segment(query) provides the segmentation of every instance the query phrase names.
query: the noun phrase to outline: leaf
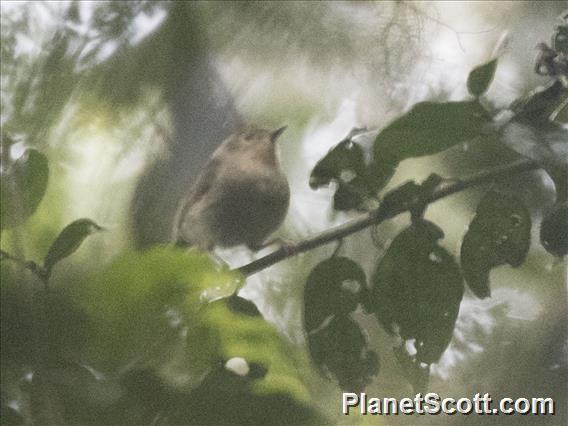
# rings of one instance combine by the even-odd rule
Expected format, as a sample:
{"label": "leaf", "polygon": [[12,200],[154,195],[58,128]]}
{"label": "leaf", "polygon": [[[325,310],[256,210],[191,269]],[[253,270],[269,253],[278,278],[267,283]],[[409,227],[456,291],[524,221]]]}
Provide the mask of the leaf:
{"label": "leaf", "polygon": [[497,193],[492,191],[487,193],[477,207],[476,215],[473,219],[465,236],[461,248],[461,263],[465,279],[469,287],[478,298],[490,297],[489,273],[492,268],[506,264],[517,267],[522,264],[529,250],[531,222],[529,213],[525,206],[515,197]]}
{"label": "leaf", "polygon": [[373,197],[373,190],[367,176],[367,168],[364,157],[364,153],[361,147],[348,136],[329,151],[328,154],[317,163],[310,176],[310,187],[313,189],[328,185],[332,182],[336,182],[338,186],[334,196],[334,209],[339,211],[356,210],[365,210],[365,203],[369,198]]}
{"label": "leaf", "polygon": [[318,330],[309,334],[308,346],[313,360],[320,369],[327,373],[331,373],[337,378],[339,386],[345,391],[359,392],[363,390],[365,386],[371,382],[373,376],[377,376],[379,369],[379,360],[377,354],[367,348],[368,342],[357,323],[346,315],[340,315],[334,317]]}
{"label": "leaf", "polygon": [[365,273],[357,263],[345,257],[333,257],[320,263],[312,270],[307,279],[304,297],[304,326],[307,332],[314,330],[321,326],[323,322],[331,316],[353,312],[365,299],[367,287]]}
{"label": "leaf", "polygon": [[355,174],[359,174],[365,169],[364,158],[364,154],[362,148],[357,144],[348,139],[344,139],[330,150],[316,165],[312,171],[310,177],[310,188],[315,189],[327,185],[333,180],[340,180],[342,172],[349,171]]}
{"label": "leaf", "polygon": [[407,113],[394,121],[380,132],[374,142],[374,158],[369,172],[375,189],[381,189],[391,178],[398,164],[405,159],[439,153],[455,145],[480,136],[483,128],[489,121],[488,115],[475,100],[465,102],[448,102],[444,103],[426,102],[418,103]]}
{"label": "leaf", "polygon": [[565,87],[560,80],[555,80],[543,87],[539,87],[531,91],[526,95],[516,100],[511,104],[510,108],[515,114],[514,120],[535,126],[548,125],[551,118],[556,121],[562,123],[565,114],[563,110],[568,98],[568,88]]}
{"label": "leaf", "polygon": [[406,346],[403,341],[402,344],[393,348],[393,352],[400,367],[408,381],[412,385],[414,394],[420,393],[425,394],[428,392],[428,388],[430,373],[430,365],[422,363],[413,356],[409,354],[405,347]]}
{"label": "leaf", "polygon": [[547,211],[541,223],[540,232],[540,241],[544,248],[550,253],[558,257],[565,257],[568,253],[568,202],[555,204],[549,211]]}
{"label": "leaf", "polygon": [[367,299],[367,287],[365,273],[357,263],[345,257],[333,257],[319,263],[311,272],[307,280],[304,298],[304,326],[308,339],[308,346],[312,359],[319,369],[325,373],[334,375],[343,389],[362,390],[378,372],[378,359],[376,354],[367,348],[367,341],[360,328],[348,315]]}
{"label": "leaf", "polygon": [[[309,395],[298,373],[292,349],[281,337],[275,329],[259,315],[251,315],[251,312],[235,311],[229,297],[212,302],[203,307],[199,319],[207,332],[206,336],[198,335],[194,338],[188,337],[186,349],[190,351],[185,356],[186,363],[191,363],[195,356],[194,351],[202,351],[201,346],[216,348],[209,353],[209,372],[220,362],[224,363],[233,358],[243,358],[252,370],[259,367],[266,372],[261,379],[254,380],[250,385],[250,389],[253,394],[259,396],[269,396],[286,395],[299,402],[305,403],[309,401]],[[186,318],[193,322],[195,318]],[[172,377],[174,382],[180,379]]]}
{"label": "leaf", "polygon": [[435,191],[439,186],[443,179],[438,175],[434,173],[429,175],[420,185],[412,181],[408,181],[393,189],[385,194],[380,205],[382,210],[391,214],[394,212],[401,212],[416,207],[420,207],[420,203],[426,205],[428,198],[432,196]]}
{"label": "leaf", "polygon": [[189,325],[188,332],[196,342],[192,371],[204,372],[209,368],[210,359],[218,344],[213,335],[209,333],[199,313],[200,308],[210,299],[211,288],[215,289],[215,297],[227,296],[233,293],[238,283],[238,276],[215,265],[207,254],[195,251],[188,252],[160,247],[140,253],[134,252],[123,255],[108,268],[97,275],[91,282],[74,287],[74,297],[87,314],[92,336],[87,340],[86,355],[95,368],[108,371],[117,370],[140,358],[146,359],[150,366],[161,361],[161,357],[170,353],[187,321]]}
{"label": "leaf", "polygon": [[49,273],[55,264],[74,253],[88,236],[104,229],[91,220],[86,218],[82,218],[74,221],[65,227],[60,233],[50,247],[44,261],[44,267]]}
{"label": "leaf", "polygon": [[470,73],[467,80],[467,86],[469,93],[477,97],[485,93],[488,89],[494,77],[497,66],[497,59],[493,59],[485,63],[474,68]]}
{"label": "leaf", "polygon": [[559,53],[566,55],[568,55],[568,19],[564,18],[562,23],[556,26],[556,30],[552,38],[552,48]]}
{"label": "leaf", "polygon": [[447,347],[452,337],[463,293],[462,279],[459,268],[452,256],[444,249],[437,244],[437,240],[443,237],[442,230],[429,221],[421,221],[413,224],[401,232],[393,241],[385,254],[378,264],[372,278],[373,286],[369,305],[388,332],[394,333],[396,329],[404,340],[415,339],[416,358],[419,362],[430,363],[437,362]]}
{"label": "leaf", "polygon": [[234,357],[243,358],[253,370],[265,369],[266,374],[248,385],[249,391],[256,396],[281,397],[304,403],[308,401],[308,393],[298,374],[292,350],[273,327],[265,321],[250,301],[231,297],[243,281],[241,275],[217,264],[205,253],[194,250],[185,251],[171,247],[156,247],[147,251],[125,254],[88,284],[77,285],[75,297],[87,314],[91,337],[86,340],[84,360],[102,371],[122,371],[130,365],[156,370],[165,383],[193,388],[208,374]]}
{"label": "leaf", "polygon": [[25,222],[27,218],[35,212],[45,193],[47,187],[49,171],[47,159],[42,153],[34,149],[27,149],[23,155],[15,161],[7,171],[2,173],[2,178],[0,184],[1,199],[0,210],[0,223],[1,229],[4,229],[19,225]]}
{"label": "leaf", "polygon": [[249,300],[245,299],[234,294],[227,299],[227,305],[232,312],[248,315],[252,317],[263,317],[255,304]]}

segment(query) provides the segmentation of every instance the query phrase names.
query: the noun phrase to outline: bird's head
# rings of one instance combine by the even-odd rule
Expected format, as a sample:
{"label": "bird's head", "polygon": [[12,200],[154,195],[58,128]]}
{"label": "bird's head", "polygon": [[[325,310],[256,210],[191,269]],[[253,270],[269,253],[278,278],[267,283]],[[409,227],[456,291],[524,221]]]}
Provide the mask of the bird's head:
{"label": "bird's head", "polygon": [[240,132],[239,138],[242,144],[247,145],[256,145],[260,144],[267,145],[273,147],[280,136],[285,130],[288,126],[284,126],[272,131],[255,127],[248,127]]}

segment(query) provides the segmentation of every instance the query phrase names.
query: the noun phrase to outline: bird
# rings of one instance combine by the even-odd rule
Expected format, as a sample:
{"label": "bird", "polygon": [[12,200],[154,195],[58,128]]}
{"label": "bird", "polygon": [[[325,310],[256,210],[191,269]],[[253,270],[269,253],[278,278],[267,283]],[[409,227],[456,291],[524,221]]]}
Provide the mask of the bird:
{"label": "bird", "polygon": [[216,149],[190,189],[187,196],[181,203],[174,229],[175,245],[185,247],[195,247],[202,250],[211,251],[216,247],[231,247],[245,244],[251,251],[256,251],[267,245],[267,239],[284,221],[289,206],[290,190],[287,178],[281,168],[277,154],[276,141],[288,126],[271,131],[254,126],[248,126],[231,135]]}

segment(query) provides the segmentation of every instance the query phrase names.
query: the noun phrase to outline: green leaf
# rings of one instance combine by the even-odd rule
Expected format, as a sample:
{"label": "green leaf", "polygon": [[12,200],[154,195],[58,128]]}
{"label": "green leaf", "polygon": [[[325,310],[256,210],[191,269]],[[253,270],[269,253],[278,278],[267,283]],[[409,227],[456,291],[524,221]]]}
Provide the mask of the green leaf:
{"label": "green leaf", "polygon": [[49,273],[55,264],[74,253],[88,236],[92,234],[103,230],[103,228],[91,220],[86,218],[82,218],[75,221],[65,227],[60,233],[50,247],[44,261],[44,266],[49,276]]}
{"label": "green leaf", "polygon": [[513,196],[501,194],[492,191],[487,193],[478,206],[476,213],[463,240],[461,248],[461,263],[465,278],[470,288],[477,297],[481,298],[490,297],[489,273],[491,269],[497,266],[507,264],[517,268],[522,264],[529,250],[530,242],[531,221],[529,212],[519,199]]}
{"label": "green leaf", "polygon": [[195,356],[194,351],[202,351],[201,344],[216,349],[209,352],[208,366],[210,370],[214,368],[220,360],[223,364],[233,358],[243,358],[251,369],[260,367],[267,372],[261,379],[254,380],[250,385],[250,389],[253,394],[259,396],[266,396],[287,395],[297,401],[305,403],[309,401],[309,396],[306,388],[299,376],[292,349],[288,343],[283,340],[276,330],[259,315],[251,315],[250,305],[246,312],[240,309],[235,310],[235,304],[228,297],[204,306],[199,319],[205,328],[206,334],[187,339],[187,347],[186,362],[192,363]]}
{"label": "green leaf", "polygon": [[164,247],[160,247],[140,253],[136,252],[125,254],[89,283],[76,286],[74,297],[87,313],[91,327],[92,338],[88,339],[87,356],[97,368],[104,370],[117,370],[138,359],[148,358],[147,363],[160,363],[161,357],[170,353],[186,322],[189,326],[188,333],[194,341],[193,371],[202,372],[208,370],[210,359],[218,346],[215,335],[209,333],[199,311],[207,301],[232,294],[237,286],[239,277],[225,269],[218,267],[207,254],[195,251],[185,252]]}
{"label": "green leaf", "polygon": [[396,329],[404,340],[415,339],[416,358],[419,362],[430,363],[437,362],[447,347],[452,337],[454,328],[463,294],[463,284],[459,268],[452,256],[444,249],[437,244],[437,240],[443,237],[443,231],[431,222],[420,221],[403,230],[393,241],[385,254],[378,264],[372,279],[373,285],[370,306],[388,332],[394,333]]}
{"label": "green leaf", "polygon": [[2,178],[0,184],[0,223],[1,229],[10,228],[24,223],[28,217],[32,215],[36,210],[44,195],[47,188],[48,178],[49,172],[47,158],[39,151],[33,149],[29,149],[10,166],[6,172],[2,172]]}
{"label": "green leaf", "polygon": [[365,273],[357,263],[345,257],[333,257],[319,263],[311,272],[307,279],[304,297],[304,327],[308,333],[320,327],[324,321],[333,315],[351,313],[365,300],[367,289]]}
{"label": "green leaf", "polygon": [[90,325],[91,337],[85,350],[85,360],[103,371],[119,371],[128,366],[155,369],[166,383],[193,387],[208,373],[235,357],[243,358],[251,368],[261,365],[268,373],[250,383],[250,391],[255,395],[282,395],[295,401],[308,401],[308,393],[298,375],[292,350],[274,328],[263,319],[251,302],[232,296],[243,280],[241,275],[217,264],[205,253],[194,250],[185,251],[171,247],[156,247],[147,251],[125,254],[87,285],[77,285],[75,296],[87,314]]}
{"label": "green leaf", "polygon": [[418,103],[407,113],[394,121],[380,132],[374,142],[374,158],[369,174],[376,189],[381,189],[391,178],[398,164],[405,159],[435,154],[446,150],[455,145],[480,136],[483,128],[489,121],[489,117],[476,100],[467,102],[448,102],[444,103],[426,102]]}
{"label": "green leaf", "polygon": [[494,77],[497,65],[497,59],[492,59],[492,60],[476,67],[471,71],[468,77],[467,82],[467,87],[469,92],[473,95],[477,97],[485,93],[488,89]]}

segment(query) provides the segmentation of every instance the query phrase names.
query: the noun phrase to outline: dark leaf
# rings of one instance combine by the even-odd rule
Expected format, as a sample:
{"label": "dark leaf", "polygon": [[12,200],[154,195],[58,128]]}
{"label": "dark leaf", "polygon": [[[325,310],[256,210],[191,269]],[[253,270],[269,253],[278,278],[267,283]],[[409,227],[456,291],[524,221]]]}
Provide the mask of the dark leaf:
{"label": "dark leaf", "polygon": [[540,241],[544,248],[550,253],[558,257],[565,257],[568,253],[568,202],[555,204],[545,215],[541,223],[540,232]]}
{"label": "dark leaf", "polygon": [[442,178],[436,174],[431,174],[428,178],[424,180],[422,184],[417,184],[413,181],[406,182],[386,193],[381,203],[381,210],[389,212],[398,212],[409,209],[414,206],[418,206],[422,203],[426,203],[429,197],[431,197],[442,181]]}
{"label": "dark leaf", "polygon": [[529,250],[531,222],[529,213],[525,206],[519,200],[512,196],[497,193],[492,191],[486,194],[478,206],[476,213],[463,240],[461,248],[461,263],[465,278],[470,288],[477,297],[482,298],[490,296],[489,274],[491,269],[497,266],[507,264],[517,268],[522,264]]}
{"label": "dark leaf", "polygon": [[365,273],[357,263],[345,257],[333,257],[318,264],[311,272],[307,279],[304,297],[304,328],[309,332],[321,326],[323,322],[331,316],[353,312],[359,303],[363,302],[366,292],[366,280]]}
{"label": "dark leaf", "polygon": [[414,339],[417,352],[416,359],[420,362],[430,363],[438,361],[451,340],[463,293],[462,279],[458,265],[447,251],[438,245],[437,240],[443,237],[443,231],[431,222],[423,221],[413,224],[401,232],[393,241],[385,254],[378,264],[373,277],[373,286],[370,306],[386,329],[392,333],[397,329],[404,340]]}
{"label": "dark leaf", "polygon": [[52,366],[48,369],[34,373],[32,381],[32,394],[36,385],[41,387],[36,391],[41,397],[42,388],[49,391],[52,395],[56,395],[63,406],[66,424],[87,424],[116,422],[117,418],[110,417],[109,412],[113,405],[117,403],[123,395],[123,390],[113,381],[96,377],[89,369],[77,364],[61,364],[63,365]]}
{"label": "dark leaf", "polygon": [[74,253],[88,236],[96,232],[103,231],[102,227],[98,225],[90,219],[82,218],[84,219],[79,219],[66,226],[51,245],[44,260],[44,266],[48,274],[56,263]]}
{"label": "dark leaf", "polygon": [[420,185],[413,181],[409,181],[404,183],[388,192],[385,194],[381,203],[381,209],[388,211],[398,211],[405,210],[417,200],[420,195]]}
{"label": "dark leaf", "polygon": [[470,73],[467,80],[467,87],[469,92],[473,95],[477,97],[481,95],[487,91],[494,77],[497,65],[497,59],[493,59],[486,63],[478,66],[473,69]]}
{"label": "dark leaf", "polygon": [[308,346],[314,363],[324,372],[333,374],[337,379],[340,387],[346,391],[361,392],[367,384],[371,382],[373,376],[377,376],[379,369],[379,360],[377,354],[367,348],[367,340],[357,324],[348,315],[338,315],[329,321],[319,329],[308,334]]}
{"label": "dark leaf", "polygon": [[[223,368],[217,368],[205,376],[201,384],[189,394],[179,394],[175,402],[174,409],[161,410],[166,419],[159,424],[218,425],[302,425],[323,424],[327,423],[308,402],[296,400],[288,395],[278,395],[252,392],[252,385],[264,379],[238,376]],[[222,400],[223,404],[218,403]]]}
{"label": "dark leaf", "polygon": [[568,98],[568,89],[564,86],[560,80],[556,80],[543,87],[539,87],[526,95],[514,101],[510,107],[515,114],[515,120],[533,125],[544,125],[548,124],[550,118],[562,123],[565,115],[564,109]]}
{"label": "dark leaf", "polygon": [[330,150],[316,165],[312,171],[310,177],[310,188],[315,189],[327,185],[333,180],[340,180],[343,172],[350,171],[354,174],[358,174],[365,168],[364,159],[364,154],[362,148],[357,144],[346,138]]}
{"label": "dark leaf", "polygon": [[398,363],[400,366],[409,383],[412,385],[414,393],[419,393],[426,394],[428,387],[430,371],[430,366],[427,364],[425,365],[409,354],[406,349],[404,342],[402,345],[394,348],[393,351]]}
{"label": "dark leaf", "polygon": [[0,269],[0,346],[2,349],[0,352],[2,367],[13,366],[21,366],[33,364],[35,344],[30,337],[37,326],[34,322],[33,310],[25,293],[21,289],[22,276],[20,271],[10,264],[3,262]]}
{"label": "dark leaf", "polygon": [[559,53],[563,53],[564,55],[568,55],[568,20],[565,18],[563,23],[557,26],[552,38],[552,48]]}
{"label": "dark leaf", "polygon": [[365,273],[357,263],[345,257],[333,257],[318,264],[308,276],[304,298],[304,327],[307,333],[309,350],[314,363],[323,371],[335,375],[342,389],[361,390],[378,371],[378,360],[375,353],[367,350],[367,342],[359,327],[348,315],[367,299],[367,289]]}
{"label": "dark leaf", "polygon": [[334,195],[333,202],[333,208],[338,211],[348,211],[350,210],[365,211],[367,203],[365,202],[369,199],[370,195],[365,184],[359,178],[355,178],[352,182],[346,183],[340,182]]}
{"label": "dark leaf", "polygon": [[391,178],[398,164],[403,160],[409,158],[435,154],[443,151],[455,145],[477,137],[481,134],[483,126],[489,122],[489,117],[479,103],[473,102],[448,102],[444,103],[426,102],[418,103],[407,113],[394,121],[380,132],[374,142],[374,160],[369,173],[376,189],[381,189]]}
{"label": "dark leaf", "polygon": [[22,156],[15,161],[7,171],[2,173],[2,178],[0,184],[0,220],[2,229],[9,228],[24,223],[26,219],[35,212],[44,195],[47,188],[48,178],[49,172],[47,159],[43,154],[36,150],[32,149],[28,149]]}
{"label": "dark leaf", "polygon": [[227,304],[231,311],[235,313],[242,314],[253,317],[262,317],[262,316],[256,305],[252,301],[248,300],[236,295],[231,295],[227,300]]}
{"label": "dark leaf", "polygon": [[373,192],[372,187],[367,175],[367,169],[362,148],[356,143],[351,141],[350,137],[348,136],[328,152],[328,154],[317,163],[310,176],[310,188],[315,189],[324,186],[329,185],[332,181],[337,183],[338,187],[334,197],[334,209],[342,211],[353,210],[365,210],[365,203],[369,198],[373,197]]}

